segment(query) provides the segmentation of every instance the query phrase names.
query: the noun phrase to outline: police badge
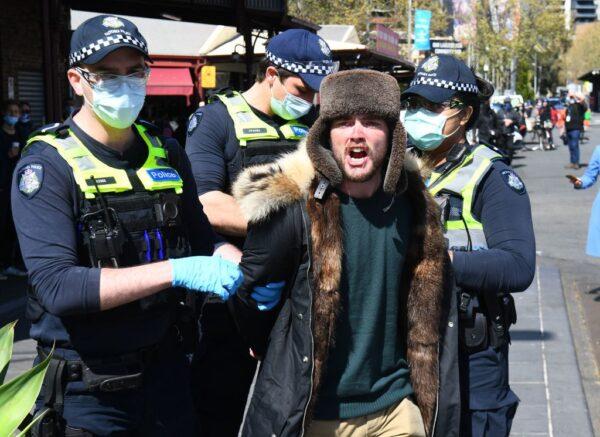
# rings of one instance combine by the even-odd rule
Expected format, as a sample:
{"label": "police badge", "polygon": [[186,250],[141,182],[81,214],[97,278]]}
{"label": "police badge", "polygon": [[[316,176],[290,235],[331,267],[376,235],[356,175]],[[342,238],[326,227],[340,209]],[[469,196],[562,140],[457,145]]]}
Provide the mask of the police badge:
{"label": "police badge", "polygon": [[516,173],[510,170],[502,170],[501,174],[505,182],[511,189],[519,194],[523,194],[525,191],[525,187],[523,182]]}
{"label": "police badge", "polygon": [[30,199],[40,190],[43,180],[43,166],[40,164],[28,164],[19,171],[18,178],[18,188],[21,193]]}

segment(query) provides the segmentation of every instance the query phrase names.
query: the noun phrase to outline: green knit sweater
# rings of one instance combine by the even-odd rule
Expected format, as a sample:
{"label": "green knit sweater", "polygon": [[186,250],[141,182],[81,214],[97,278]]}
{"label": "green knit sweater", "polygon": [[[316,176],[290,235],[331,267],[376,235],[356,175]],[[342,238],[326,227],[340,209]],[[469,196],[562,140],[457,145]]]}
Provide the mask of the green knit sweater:
{"label": "green knit sweater", "polygon": [[410,234],[410,205],[405,196],[399,196],[388,211],[384,213],[384,208],[390,204],[391,198],[380,191],[369,199],[355,199],[341,195],[341,210],[344,234],[344,252],[340,291],[342,305],[336,328],[335,345],[330,351],[324,380],[319,393],[314,418],[322,420],[345,419],[367,415],[390,407],[412,393],[406,356],[406,340],[399,315],[401,306],[405,304],[406,290],[401,290],[401,276]]}

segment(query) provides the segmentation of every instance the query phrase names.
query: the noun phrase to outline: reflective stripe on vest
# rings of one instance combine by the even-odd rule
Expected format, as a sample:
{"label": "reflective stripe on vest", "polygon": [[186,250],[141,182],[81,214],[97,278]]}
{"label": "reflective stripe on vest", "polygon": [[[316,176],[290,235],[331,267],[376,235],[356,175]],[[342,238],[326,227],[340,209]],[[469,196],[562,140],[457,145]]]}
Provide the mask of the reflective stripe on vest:
{"label": "reflective stripe on vest", "polygon": [[[240,93],[234,91],[233,96],[227,96],[219,93],[215,97],[219,99],[225,106],[234,123],[235,130],[237,139],[242,147],[246,146],[249,141],[260,140],[271,140],[276,141],[281,138],[277,129],[262,120],[254,113],[249,105]],[[285,139],[298,141],[307,135],[309,127],[293,120],[278,128]]]}
{"label": "reflective stripe on vest", "polygon": [[[129,191],[133,188],[126,171],[108,166],[93,155],[90,151],[69,128],[69,136],[65,138],[59,138],[50,134],[36,136],[29,139],[26,146],[34,142],[41,141],[50,145],[56,149],[60,155],[72,168],[76,183],[87,199],[94,199],[97,193],[117,193]],[[151,191],[173,189],[178,194],[182,193],[183,181],[175,169],[166,164],[166,153],[159,139],[148,134],[144,126],[133,124],[148,147],[148,156],[142,167],[137,170],[136,174],[146,190]]]}
{"label": "reflective stripe on vest", "polygon": [[445,225],[445,235],[449,242],[449,247],[467,247],[470,242],[473,249],[487,249],[488,245],[484,235],[482,223],[475,219],[472,214],[474,196],[482,179],[490,169],[494,160],[501,159],[500,155],[486,146],[480,145],[475,148],[467,155],[462,163],[447,174],[433,173],[429,182],[429,190],[433,197],[443,192],[449,192],[462,198],[463,202],[462,209],[462,220],[448,220]]}

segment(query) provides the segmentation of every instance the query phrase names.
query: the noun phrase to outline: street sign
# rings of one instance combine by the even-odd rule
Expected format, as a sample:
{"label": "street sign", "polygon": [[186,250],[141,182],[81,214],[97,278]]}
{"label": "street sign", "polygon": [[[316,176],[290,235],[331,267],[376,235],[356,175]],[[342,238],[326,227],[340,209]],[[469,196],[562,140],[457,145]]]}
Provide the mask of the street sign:
{"label": "street sign", "polygon": [[431,48],[435,54],[449,54],[453,55],[460,54],[464,49],[463,43],[456,41],[431,41]]}
{"label": "street sign", "polygon": [[204,65],[201,70],[201,84],[202,88],[216,88],[216,66],[212,66]]}
{"label": "street sign", "polygon": [[376,45],[375,50],[380,53],[396,58],[399,56],[399,35],[395,32],[386,26],[382,24],[376,24]]}
{"label": "street sign", "polygon": [[430,25],[432,13],[431,11],[427,10],[416,9],[415,12],[414,35],[414,50],[425,51],[431,50],[430,37]]}

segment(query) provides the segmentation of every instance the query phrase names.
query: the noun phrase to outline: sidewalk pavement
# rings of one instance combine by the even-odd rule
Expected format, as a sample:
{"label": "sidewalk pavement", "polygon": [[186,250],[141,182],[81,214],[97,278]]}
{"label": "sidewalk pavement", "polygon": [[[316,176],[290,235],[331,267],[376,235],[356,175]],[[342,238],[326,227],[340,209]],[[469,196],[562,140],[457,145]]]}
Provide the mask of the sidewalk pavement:
{"label": "sidewalk pavement", "polygon": [[[515,295],[519,320],[512,330],[513,343],[511,349],[511,385],[522,401],[516,414],[512,435],[533,436],[586,436],[600,435],[600,375],[598,368],[600,359],[600,260],[585,255],[585,248],[590,209],[599,187],[595,186],[588,190],[574,190],[565,177],[566,173],[580,176],[586,169],[574,170],[563,169],[569,160],[568,148],[562,145],[557,132],[553,132],[557,151],[520,152],[512,165],[525,182],[531,200],[538,256],[536,278],[528,291]],[[590,140],[580,146],[582,164],[587,163],[596,145],[600,143],[600,117],[594,113],[592,128],[585,134]]]}
{"label": "sidewalk pavement", "polygon": [[511,435],[516,436],[575,436],[584,437],[593,436],[589,414],[582,386],[564,299],[559,269],[551,263],[539,259],[534,282],[527,291],[514,295],[518,313],[518,322],[511,331],[512,343],[510,350],[510,385],[521,399],[521,403],[517,411]]}

